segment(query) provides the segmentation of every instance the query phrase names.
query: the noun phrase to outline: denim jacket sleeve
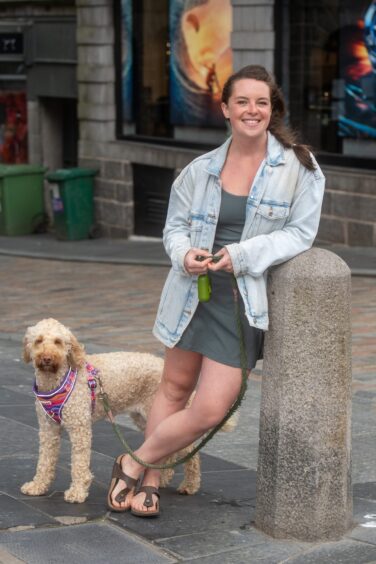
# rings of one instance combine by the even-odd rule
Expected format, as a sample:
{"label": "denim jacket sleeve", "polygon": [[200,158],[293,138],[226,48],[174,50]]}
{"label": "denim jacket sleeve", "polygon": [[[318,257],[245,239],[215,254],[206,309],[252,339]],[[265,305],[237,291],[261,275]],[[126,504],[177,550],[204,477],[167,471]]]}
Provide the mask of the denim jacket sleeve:
{"label": "denim jacket sleeve", "polygon": [[189,213],[193,196],[193,183],[190,165],[188,165],[175,180],[172,186],[171,191],[165,227],[163,233],[163,242],[166,251],[171,260],[173,270],[189,276],[184,267],[184,259],[186,254],[191,248],[189,219]]}
{"label": "denim jacket sleeve", "polygon": [[240,276],[246,274],[256,277],[262,276],[266,269],[290,259],[311,247],[318,231],[325,183],[325,179],[322,174],[315,171],[308,174],[302,184],[297,187],[292,203],[289,217],[283,228],[268,234],[262,234],[226,247],[231,257],[235,276]]}

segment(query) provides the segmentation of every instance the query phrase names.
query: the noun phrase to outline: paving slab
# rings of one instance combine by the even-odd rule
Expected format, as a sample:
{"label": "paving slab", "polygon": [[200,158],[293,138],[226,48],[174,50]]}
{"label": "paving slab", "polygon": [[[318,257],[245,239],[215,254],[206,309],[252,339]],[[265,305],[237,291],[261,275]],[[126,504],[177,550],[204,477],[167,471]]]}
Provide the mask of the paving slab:
{"label": "paving slab", "polygon": [[372,481],[376,482],[376,431],[375,427],[370,427],[368,434],[355,437],[353,441],[352,459],[353,471],[353,481],[356,483],[360,483],[368,481]]}
{"label": "paving slab", "polygon": [[369,518],[368,520],[365,519],[363,523],[359,526],[354,529],[349,536],[353,539],[371,544],[376,546],[376,515],[373,513],[373,519]]}
{"label": "paving slab", "polygon": [[216,497],[201,491],[193,496],[182,496],[171,488],[162,489],[161,504],[161,517],[157,519],[144,519],[138,518],[128,513],[122,514],[111,513],[109,516],[110,520],[115,522],[128,530],[132,531],[150,540],[171,538],[183,535],[188,537],[206,531],[221,531],[234,530],[248,526],[253,516],[254,509],[247,505],[233,504],[229,501],[220,503]]}
{"label": "paving slab", "polygon": [[335,564],[339,563],[344,564],[373,564],[376,560],[376,547],[365,543],[348,540],[331,543],[325,543],[316,547],[295,557],[289,558],[288,564]]}
{"label": "paving slab", "polygon": [[57,524],[57,522],[46,513],[45,513],[39,508],[33,508],[19,500],[4,494],[0,494],[0,505],[1,509],[0,518],[0,529],[6,529],[24,526],[28,526],[32,525],[33,527],[45,525]]}
{"label": "paving slab", "polygon": [[231,564],[241,562],[280,562],[304,550],[307,544],[293,541],[274,541],[272,548],[268,537],[255,529],[247,527],[245,530],[231,529],[225,531],[209,530],[189,536],[183,535],[158,541],[159,545],[176,554],[184,560],[191,560],[201,562],[227,562]]}
{"label": "paving slab", "polygon": [[128,562],[134,564],[164,564],[176,562],[175,558],[169,556],[151,544],[123,532],[122,530],[107,523],[96,523],[71,526],[61,526],[56,528],[40,529],[32,531],[29,530],[11,533],[0,533],[0,544],[14,556],[30,564],[38,564],[50,562],[57,564],[91,564],[101,562]]}
{"label": "paving slab", "polygon": [[354,483],[353,488],[354,496],[360,498],[365,499],[372,500],[376,502],[376,487],[375,482],[365,482],[361,483]]}

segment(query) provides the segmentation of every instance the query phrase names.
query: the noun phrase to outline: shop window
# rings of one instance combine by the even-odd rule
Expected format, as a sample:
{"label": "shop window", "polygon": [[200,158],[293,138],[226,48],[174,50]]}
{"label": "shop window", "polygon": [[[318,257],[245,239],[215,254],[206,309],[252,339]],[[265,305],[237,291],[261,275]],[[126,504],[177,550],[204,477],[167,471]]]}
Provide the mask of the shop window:
{"label": "shop window", "polygon": [[25,92],[13,90],[0,90],[0,163],[5,164],[19,164],[27,162],[27,125],[26,96]]}
{"label": "shop window", "polygon": [[329,154],[345,155],[351,157],[374,158],[376,142],[376,2],[372,0],[313,0],[305,2],[298,0],[283,3],[288,11],[289,44],[285,54],[287,58],[289,99],[290,123],[303,133],[304,141],[310,143],[314,149]]}
{"label": "shop window", "polygon": [[196,128],[201,128],[205,139],[205,130],[226,129],[220,106],[220,95],[223,84],[232,71],[232,53],[230,45],[232,22],[231,0],[141,0],[118,0],[115,18],[117,25],[117,39],[116,46],[118,133],[120,137],[132,135],[162,139],[197,140]]}
{"label": "shop window", "polygon": [[21,164],[27,162],[27,112],[25,67],[23,61],[23,34],[20,30],[5,25],[0,28],[0,164]]}

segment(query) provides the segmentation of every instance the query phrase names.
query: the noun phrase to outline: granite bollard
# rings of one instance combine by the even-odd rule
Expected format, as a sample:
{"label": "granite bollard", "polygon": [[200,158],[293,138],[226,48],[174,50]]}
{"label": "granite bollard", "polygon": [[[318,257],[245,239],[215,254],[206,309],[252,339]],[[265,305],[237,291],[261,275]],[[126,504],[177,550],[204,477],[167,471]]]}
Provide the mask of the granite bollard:
{"label": "granite bollard", "polygon": [[318,248],[314,248],[271,270],[268,287],[270,318],[270,329],[266,334],[264,355],[260,423],[260,433],[255,526],[275,538],[294,538],[305,541],[321,541],[338,539],[352,526],[351,446],[351,273],[346,264],[334,253]]}

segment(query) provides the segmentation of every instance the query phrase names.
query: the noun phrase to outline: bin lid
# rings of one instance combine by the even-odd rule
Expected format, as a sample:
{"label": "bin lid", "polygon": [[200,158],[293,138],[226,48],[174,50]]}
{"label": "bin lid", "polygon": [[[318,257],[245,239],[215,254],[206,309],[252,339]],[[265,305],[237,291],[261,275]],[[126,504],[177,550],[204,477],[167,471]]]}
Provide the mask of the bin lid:
{"label": "bin lid", "polygon": [[0,177],[16,176],[20,176],[34,174],[44,174],[46,168],[40,165],[18,164],[0,164]]}
{"label": "bin lid", "polygon": [[63,169],[57,169],[56,171],[50,172],[46,174],[46,179],[50,181],[58,181],[71,180],[71,179],[96,175],[99,171],[99,169],[92,169],[76,167],[77,168]]}

